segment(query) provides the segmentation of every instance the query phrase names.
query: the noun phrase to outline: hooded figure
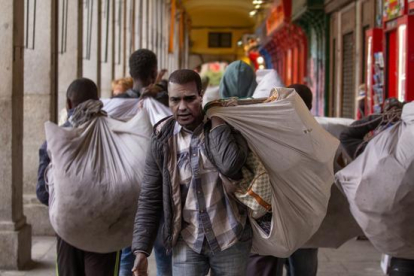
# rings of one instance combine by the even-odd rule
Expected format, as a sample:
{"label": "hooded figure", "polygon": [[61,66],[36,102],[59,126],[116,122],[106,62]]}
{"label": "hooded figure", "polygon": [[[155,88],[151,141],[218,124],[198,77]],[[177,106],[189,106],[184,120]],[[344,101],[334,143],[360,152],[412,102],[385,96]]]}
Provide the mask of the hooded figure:
{"label": "hooded figure", "polygon": [[242,61],[235,61],[230,64],[227,68],[220,83],[219,92],[221,98],[237,97],[241,98],[252,97],[253,94],[257,86],[256,78],[255,74],[253,70],[249,65]]}

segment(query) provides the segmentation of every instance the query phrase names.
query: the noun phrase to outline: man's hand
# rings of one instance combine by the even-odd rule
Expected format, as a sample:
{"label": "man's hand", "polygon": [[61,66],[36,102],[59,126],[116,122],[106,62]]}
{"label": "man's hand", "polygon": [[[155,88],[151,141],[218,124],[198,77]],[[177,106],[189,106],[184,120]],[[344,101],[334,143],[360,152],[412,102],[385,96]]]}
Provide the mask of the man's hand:
{"label": "man's hand", "polygon": [[134,274],[134,276],[148,276],[148,263],[147,256],[143,253],[137,253],[135,258],[134,265],[132,271]]}
{"label": "man's hand", "polygon": [[163,76],[167,73],[167,69],[161,69],[158,73],[156,78],[155,83],[159,83],[163,78]]}
{"label": "man's hand", "polygon": [[142,89],[141,92],[141,98],[143,99],[149,97],[156,97],[159,92],[162,92],[162,88],[160,86],[156,85],[152,84],[154,85],[151,85]]}

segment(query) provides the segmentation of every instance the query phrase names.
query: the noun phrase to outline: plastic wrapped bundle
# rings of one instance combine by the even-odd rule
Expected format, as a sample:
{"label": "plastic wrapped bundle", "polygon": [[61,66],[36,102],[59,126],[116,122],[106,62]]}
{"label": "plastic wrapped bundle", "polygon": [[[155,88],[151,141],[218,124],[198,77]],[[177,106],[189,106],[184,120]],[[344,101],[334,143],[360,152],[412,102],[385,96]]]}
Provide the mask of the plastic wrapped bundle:
{"label": "plastic wrapped bundle", "polygon": [[414,136],[414,102],[404,105],[401,121],[393,126],[381,132],[370,141],[363,152],[350,164],[336,174],[336,181],[342,188],[348,199],[352,213],[365,234],[376,248],[382,253],[401,258],[414,259]]}
{"label": "plastic wrapped bundle", "polygon": [[48,121],[45,125],[49,155],[52,159],[47,174],[50,195],[49,210],[50,221],[57,234],[70,244],[85,251],[103,253],[116,251],[131,244],[134,217],[136,210],[139,192],[144,169],[146,152],[149,146],[151,131],[152,127],[146,111],[141,110],[128,122],[123,122],[107,117],[104,112],[99,112],[86,122],[75,128],[62,128]]}
{"label": "plastic wrapped bundle", "polygon": [[276,90],[278,95],[271,97],[267,102],[256,100],[239,101],[230,99],[226,107],[220,106],[220,103],[208,105],[206,109],[209,117],[216,116],[221,118],[241,132],[248,142],[249,146],[261,160],[269,175],[273,193],[271,205],[272,209],[272,216],[269,233],[263,230],[254,219],[250,218],[253,230],[253,253],[283,257],[290,256],[294,251],[302,246],[318,229],[326,214],[332,184],[334,180],[333,165],[334,157],[339,144],[338,140],[328,133],[318,124],[296,92],[292,89],[281,88]]}

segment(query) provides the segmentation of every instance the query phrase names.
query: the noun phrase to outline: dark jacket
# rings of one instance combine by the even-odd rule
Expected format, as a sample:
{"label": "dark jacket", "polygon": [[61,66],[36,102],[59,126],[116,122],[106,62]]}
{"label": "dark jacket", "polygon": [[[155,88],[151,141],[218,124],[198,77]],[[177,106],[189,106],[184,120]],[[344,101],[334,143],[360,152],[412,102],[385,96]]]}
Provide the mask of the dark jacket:
{"label": "dark jacket", "polygon": [[353,123],[341,133],[340,138],[341,143],[347,154],[353,159],[363,152],[368,142],[365,141],[364,138],[368,133],[376,129],[380,125],[382,116],[380,115],[371,115]]}
{"label": "dark jacket", "polygon": [[[47,149],[47,141],[45,141],[42,145],[39,150],[39,160],[38,175],[36,189],[36,194],[39,201],[43,204],[47,206],[48,206],[49,202],[49,193],[46,185],[45,178],[45,172],[51,161],[48,154]],[[71,125],[68,120],[66,123],[61,126],[64,127],[71,127]],[[68,113],[68,117],[69,117],[73,114],[73,110],[69,110]]]}
{"label": "dark jacket", "polygon": [[[165,247],[168,251],[172,249],[181,230],[181,213],[182,209],[181,204],[176,204],[179,199],[179,192],[175,191],[172,184],[175,183],[178,174],[176,164],[172,161],[171,150],[174,146],[173,137],[176,122],[172,117],[168,117],[160,122],[155,126],[150,148],[147,155],[143,181],[140,194],[134,228],[132,247],[133,252],[142,252],[148,255],[150,254],[156,237],[162,212],[164,214],[163,239]],[[227,125],[216,128],[211,131],[211,121],[205,125],[205,151],[209,159],[215,166],[221,174],[231,179],[235,180],[242,179],[241,169],[247,159],[248,149],[247,143],[241,134]],[[227,191],[235,187],[224,186]]]}

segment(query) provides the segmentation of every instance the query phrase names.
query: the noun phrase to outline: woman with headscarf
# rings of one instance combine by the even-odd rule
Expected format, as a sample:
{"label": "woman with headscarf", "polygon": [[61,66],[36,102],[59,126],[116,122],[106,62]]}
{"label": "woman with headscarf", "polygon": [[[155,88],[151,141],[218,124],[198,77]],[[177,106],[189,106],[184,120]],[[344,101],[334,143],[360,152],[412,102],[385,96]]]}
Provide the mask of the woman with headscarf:
{"label": "woman with headscarf", "polygon": [[252,68],[246,63],[242,61],[234,61],[227,67],[219,86],[219,92],[220,98],[228,98],[232,97],[245,98],[252,97],[253,94],[257,86],[256,77],[254,72]]}

